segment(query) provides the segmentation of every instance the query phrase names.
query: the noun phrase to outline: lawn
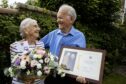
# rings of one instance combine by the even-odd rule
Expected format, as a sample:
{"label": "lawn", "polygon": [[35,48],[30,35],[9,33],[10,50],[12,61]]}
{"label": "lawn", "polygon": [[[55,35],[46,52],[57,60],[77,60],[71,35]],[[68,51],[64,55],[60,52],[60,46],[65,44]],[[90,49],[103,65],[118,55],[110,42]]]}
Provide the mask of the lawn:
{"label": "lawn", "polygon": [[111,73],[113,74],[110,74],[104,78],[103,83],[104,84],[126,84],[126,76],[115,73]]}

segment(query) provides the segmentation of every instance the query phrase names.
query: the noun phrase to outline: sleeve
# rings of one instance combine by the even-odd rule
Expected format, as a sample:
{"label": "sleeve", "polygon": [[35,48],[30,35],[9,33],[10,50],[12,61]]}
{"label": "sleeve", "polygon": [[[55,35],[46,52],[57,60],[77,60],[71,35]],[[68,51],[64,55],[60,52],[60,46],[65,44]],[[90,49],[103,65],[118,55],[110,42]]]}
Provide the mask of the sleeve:
{"label": "sleeve", "polygon": [[45,49],[43,41],[39,41],[38,43],[37,41],[37,46],[43,49]]}
{"label": "sleeve", "polygon": [[49,34],[48,34],[39,40],[41,41],[39,42],[43,42],[44,43],[44,47],[47,48],[49,48]]}
{"label": "sleeve", "polygon": [[57,34],[58,29],[54,30],[50,32],[42,38],[41,37],[40,41],[43,42],[46,49],[50,48],[50,47],[54,41],[55,38]]}
{"label": "sleeve", "polygon": [[13,42],[15,43],[10,44],[10,50],[11,62],[14,57],[15,56],[16,56],[18,51],[17,46],[17,42]]}
{"label": "sleeve", "polygon": [[83,33],[80,33],[77,43],[78,45],[79,46],[77,47],[86,48],[86,41],[85,37]]}
{"label": "sleeve", "polygon": [[86,39],[83,33],[82,34],[82,38],[79,40],[82,42],[82,46],[79,47],[86,48]]}

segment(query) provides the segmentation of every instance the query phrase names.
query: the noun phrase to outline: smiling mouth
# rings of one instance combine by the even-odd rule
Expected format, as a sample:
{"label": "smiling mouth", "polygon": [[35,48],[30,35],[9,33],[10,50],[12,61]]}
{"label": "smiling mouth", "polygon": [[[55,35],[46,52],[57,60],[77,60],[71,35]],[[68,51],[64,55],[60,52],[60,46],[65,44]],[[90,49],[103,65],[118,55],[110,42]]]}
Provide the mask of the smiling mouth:
{"label": "smiling mouth", "polygon": [[63,26],[62,22],[61,24],[60,22],[59,26]]}
{"label": "smiling mouth", "polygon": [[39,33],[39,31],[35,31],[35,33]]}

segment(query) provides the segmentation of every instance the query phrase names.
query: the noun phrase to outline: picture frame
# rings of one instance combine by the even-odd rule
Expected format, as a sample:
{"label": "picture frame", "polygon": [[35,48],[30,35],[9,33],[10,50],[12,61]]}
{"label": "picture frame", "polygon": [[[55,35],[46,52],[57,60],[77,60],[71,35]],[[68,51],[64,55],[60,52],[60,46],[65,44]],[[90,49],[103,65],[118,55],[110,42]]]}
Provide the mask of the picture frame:
{"label": "picture frame", "polygon": [[64,67],[63,72],[67,73],[67,75],[73,76],[77,77],[75,76],[81,76],[86,78],[86,81],[92,82],[98,84],[102,84],[103,72],[104,68],[105,56],[106,52],[105,50],[97,49],[80,48],[76,47],[71,47],[65,46],[63,47],[62,48],[60,53],[59,64],[60,66]]}

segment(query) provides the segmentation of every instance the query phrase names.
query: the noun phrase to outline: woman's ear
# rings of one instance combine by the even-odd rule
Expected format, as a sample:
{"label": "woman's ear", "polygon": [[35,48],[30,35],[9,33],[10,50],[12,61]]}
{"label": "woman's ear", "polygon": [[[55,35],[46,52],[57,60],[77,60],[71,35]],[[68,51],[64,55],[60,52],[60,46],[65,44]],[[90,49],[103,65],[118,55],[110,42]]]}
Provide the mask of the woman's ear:
{"label": "woman's ear", "polygon": [[29,34],[28,28],[25,28],[23,31],[25,35],[25,36]]}

